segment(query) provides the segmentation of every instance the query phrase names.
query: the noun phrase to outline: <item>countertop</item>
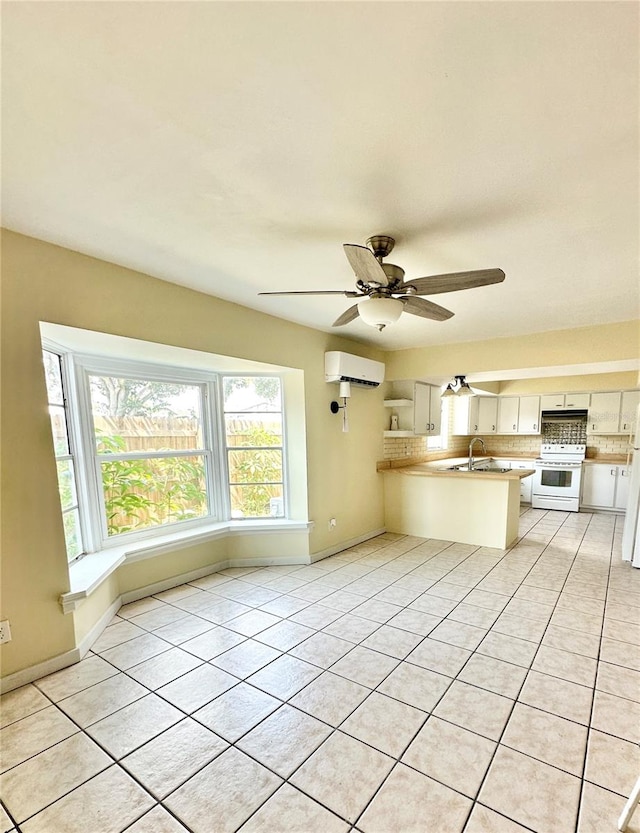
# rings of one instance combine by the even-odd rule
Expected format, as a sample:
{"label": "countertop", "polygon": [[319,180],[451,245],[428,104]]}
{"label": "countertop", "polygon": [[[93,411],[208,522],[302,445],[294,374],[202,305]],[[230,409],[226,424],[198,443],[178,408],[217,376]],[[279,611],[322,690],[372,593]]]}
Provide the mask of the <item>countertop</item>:
{"label": "countertop", "polygon": [[[425,463],[419,463],[385,470],[385,471],[404,475],[424,477],[444,477],[465,478],[496,480],[520,480],[533,474],[535,469],[512,469],[504,472],[492,471],[486,472],[475,470],[470,471],[465,469],[455,470],[449,470],[448,466],[466,464],[466,458],[449,459]],[[491,458],[475,458],[478,463]]]}

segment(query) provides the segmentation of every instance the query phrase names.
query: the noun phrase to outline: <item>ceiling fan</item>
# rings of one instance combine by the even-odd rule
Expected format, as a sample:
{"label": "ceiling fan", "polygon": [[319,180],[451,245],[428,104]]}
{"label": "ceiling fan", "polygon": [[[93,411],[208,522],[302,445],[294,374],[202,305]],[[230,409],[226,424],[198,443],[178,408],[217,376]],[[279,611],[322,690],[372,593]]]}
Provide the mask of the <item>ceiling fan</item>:
{"label": "ceiling fan", "polygon": [[346,256],[355,274],[357,291],[334,290],[260,292],[259,295],[343,295],[347,297],[362,299],[348,309],[333,323],[334,327],[346,325],[360,316],[364,322],[381,330],[389,324],[395,323],[403,312],[438,321],[449,319],[454,313],[432,302],[418,296],[463,290],[502,282],[505,278],[505,272],[498,268],[442,274],[405,281],[403,268],[383,261],[394,249],[395,239],[387,235],[374,235],[366,241],[367,245],[343,244]]}

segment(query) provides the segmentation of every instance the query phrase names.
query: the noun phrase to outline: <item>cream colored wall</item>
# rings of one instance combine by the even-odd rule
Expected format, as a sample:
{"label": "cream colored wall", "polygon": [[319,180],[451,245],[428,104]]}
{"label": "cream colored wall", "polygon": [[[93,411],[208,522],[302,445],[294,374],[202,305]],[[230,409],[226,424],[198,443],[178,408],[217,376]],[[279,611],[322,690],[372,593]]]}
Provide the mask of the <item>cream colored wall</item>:
{"label": "cream colored wall", "polygon": [[517,337],[493,339],[484,341],[442,345],[391,352],[385,358],[388,379],[415,379],[452,376],[459,372],[484,373],[514,368],[562,367],[569,365],[581,365],[623,360],[637,360],[640,354],[640,323],[636,320],[619,323],[555,331],[552,338],[545,338],[540,334],[530,334]]}
{"label": "cream colored wall", "polygon": [[[2,675],[10,674],[70,650],[75,646],[74,616],[62,614],[57,598],[69,588],[41,354],[39,320],[302,369],[305,375],[306,444],[308,517],[317,523],[310,535],[310,550],[315,553],[383,526],[382,486],[375,472],[375,460],[382,456],[382,391],[354,388],[349,404],[352,432],[344,436],[340,431],[340,418],[330,413],[329,404],[339,389],[324,382],[324,351],[343,350],[383,361],[382,353],[341,337],[306,328],[111,264],[8,231],[2,232],[2,596],[0,617],[10,620],[13,640],[1,647]],[[99,618],[99,610],[88,607],[78,625],[83,633]],[[141,562],[142,575],[158,577],[149,563]],[[330,516],[338,517],[338,526],[330,534],[327,523]]]}
{"label": "cream colored wall", "polygon": [[610,391],[634,389],[638,387],[638,374],[634,371],[625,372],[598,374],[589,374],[577,376],[562,376],[505,381],[500,384],[499,393],[503,395],[543,394],[549,393]]}

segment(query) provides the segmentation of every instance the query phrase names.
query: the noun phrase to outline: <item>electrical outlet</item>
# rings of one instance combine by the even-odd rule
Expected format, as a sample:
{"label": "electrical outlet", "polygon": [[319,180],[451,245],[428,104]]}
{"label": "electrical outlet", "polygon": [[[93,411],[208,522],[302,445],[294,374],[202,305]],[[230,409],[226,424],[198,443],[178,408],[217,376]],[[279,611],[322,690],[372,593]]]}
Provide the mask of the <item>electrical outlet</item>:
{"label": "electrical outlet", "polygon": [[11,634],[9,620],[0,621],[0,644],[5,643],[11,641]]}
{"label": "electrical outlet", "polygon": [[331,532],[336,526],[337,524],[336,518],[331,518],[328,523],[328,527]]}

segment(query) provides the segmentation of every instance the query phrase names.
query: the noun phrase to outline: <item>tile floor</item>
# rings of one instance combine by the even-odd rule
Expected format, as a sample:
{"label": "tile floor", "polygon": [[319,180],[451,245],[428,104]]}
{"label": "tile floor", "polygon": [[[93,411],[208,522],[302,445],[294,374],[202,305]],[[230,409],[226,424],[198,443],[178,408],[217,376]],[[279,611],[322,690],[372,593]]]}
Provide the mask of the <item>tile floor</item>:
{"label": "tile floor", "polygon": [[[0,830],[30,833],[228,833],[349,833],[517,833],[605,833],[612,830],[640,769],[640,573],[620,561],[621,518],[603,514],[575,514],[527,509],[521,516],[521,538],[508,552],[388,533],[311,566],[231,569],[124,606],[82,662],[3,696]],[[640,831],[640,810],[629,831]]]}

